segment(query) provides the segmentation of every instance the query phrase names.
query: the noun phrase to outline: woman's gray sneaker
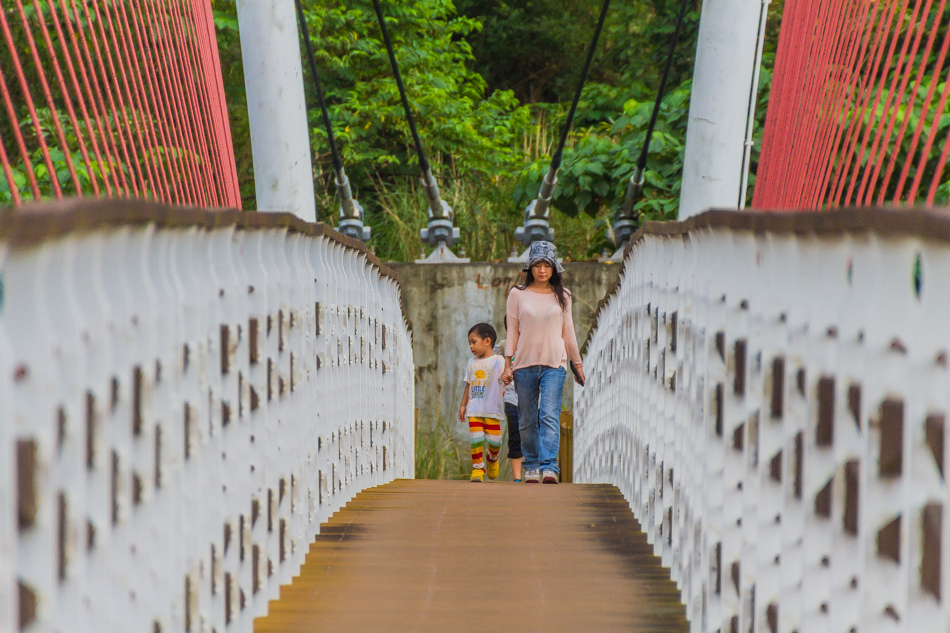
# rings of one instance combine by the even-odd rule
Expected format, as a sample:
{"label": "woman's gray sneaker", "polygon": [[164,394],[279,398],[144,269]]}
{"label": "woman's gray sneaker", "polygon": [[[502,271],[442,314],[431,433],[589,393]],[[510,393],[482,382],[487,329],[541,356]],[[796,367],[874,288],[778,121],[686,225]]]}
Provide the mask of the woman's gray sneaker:
{"label": "woman's gray sneaker", "polygon": [[533,469],[525,472],[523,478],[524,483],[540,483],[541,479],[541,475],[539,469]]}
{"label": "woman's gray sneaker", "polygon": [[556,472],[552,470],[546,470],[543,472],[542,483],[547,484],[558,484],[558,476]]}

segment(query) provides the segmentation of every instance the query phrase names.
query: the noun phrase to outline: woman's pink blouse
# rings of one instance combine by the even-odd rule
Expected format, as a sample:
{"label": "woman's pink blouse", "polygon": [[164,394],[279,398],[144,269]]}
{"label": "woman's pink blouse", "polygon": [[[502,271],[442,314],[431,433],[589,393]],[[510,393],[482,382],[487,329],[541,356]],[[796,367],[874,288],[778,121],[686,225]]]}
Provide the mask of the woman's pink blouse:
{"label": "woman's pink blouse", "polygon": [[566,309],[562,310],[554,294],[542,294],[526,289],[512,288],[507,299],[507,336],[505,352],[506,357],[515,356],[511,368],[516,369],[537,365],[556,367],[566,366],[568,358],[576,364],[581,362],[580,354],[573,325],[571,296],[568,292]]}

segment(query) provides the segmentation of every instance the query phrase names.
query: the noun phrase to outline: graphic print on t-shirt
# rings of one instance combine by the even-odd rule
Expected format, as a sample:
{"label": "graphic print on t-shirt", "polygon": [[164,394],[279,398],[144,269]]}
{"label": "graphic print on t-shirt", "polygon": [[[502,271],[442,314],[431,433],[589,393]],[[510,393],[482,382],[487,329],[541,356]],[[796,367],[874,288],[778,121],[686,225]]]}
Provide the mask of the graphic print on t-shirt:
{"label": "graphic print on t-shirt", "polygon": [[495,355],[484,359],[471,358],[463,381],[468,383],[469,395],[469,400],[467,408],[467,417],[485,417],[503,419],[503,407],[501,399],[502,389],[500,378],[504,368],[504,359],[500,356]]}
{"label": "graphic print on t-shirt", "polygon": [[477,369],[474,373],[470,394],[470,399],[480,399],[486,397],[486,386],[487,382],[486,378],[490,373],[490,368],[488,373],[483,369]]}

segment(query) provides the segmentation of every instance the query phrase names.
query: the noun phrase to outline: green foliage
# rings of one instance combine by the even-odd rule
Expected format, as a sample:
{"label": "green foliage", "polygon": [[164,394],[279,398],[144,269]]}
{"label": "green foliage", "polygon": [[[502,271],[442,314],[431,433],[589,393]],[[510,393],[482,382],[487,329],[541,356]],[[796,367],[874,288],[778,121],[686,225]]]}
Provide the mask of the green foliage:
{"label": "green foliage", "polygon": [[[454,208],[462,236],[461,250],[474,260],[499,260],[522,248],[513,238],[524,209],[536,194],[555,145],[600,8],[600,0],[514,0],[503,4],[478,0],[452,0],[395,0],[384,4],[387,24],[423,145],[447,202]],[[407,261],[426,253],[417,232],[426,225],[426,202],[419,186],[418,163],[371,1],[304,0],[305,13],[338,144],[356,194],[366,210],[377,255],[386,260]],[[622,198],[640,148],[679,0],[634,0],[612,6],[563,160],[551,218],[561,252],[567,259],[588,259],[609,247],[610,215]],[[689,92],[688,78],[698,19],[698,4],[688,15],[668,96],[650,149],[646,194],[639,206],[646,218],[675,216]],[[213,0],[244,206],[253,209],[253,180],[240,53],[235,5],[227,0]],[[308,65],[303,68],[310,101],[309,114],[319,217],[335,224],[337,205],[325,129],[315,98]]]}
{"label": "green foliage", "polygon": [[[462,250],[473,259],[502,259],[520,247],[514,241],[514,229],[521,224],[524,207],[535,197],[567,110],[564,103],[537,104],[530,109],[520,105],[511,89],[490,91],[477,70],[507,58],[526,63],[534,50],[534,60],[557,60],[558,66],[548,72],[562,82],[554,97],[569,96],[591,33],[576,24],[595,24],[600,2],[558,2],[560,13],[529,1],[502,6],[459,0],[467,15],[458,15],[450,0],[403,0],[386,4],[387,23],[424,147],[463,234]],[[426,225],[426,202],[418,186],[417,160],[375,15],[368,0],[343,5],[333,0],[307,0],[305,11],[337,138],[350,178],[374,229],[373,245],[381,258],[405,261],[425,253],[417,231]],[[677,2],[643,0],[614,9],[608,22],[590,83],[586,86],[560,174],[553,221],[577,216],[582,209],[591,220],[578,231],[560,231],[558,241],[566,257],[585,260],[608,246],[609,222],[606,216],[623,196],[652,106],[650,83],[659,80],[654,66],[630,65],[632,56],[663,60]],[[659,123],[650,154],[649,191],[640,206],[650,218],[675,215],[688,94],[688,82],[666,98],[664,113],[671,116]],[[320,216],[332,222],[337,208],[325,132],[317,105],[311,102],[310,120]],[[472,47],[490,41],[506,50],[476,60]],[[697,14],[690,13],[683,50],[689,51],[684,64],[688,69]],[[632,50],[631,37],[651,39],[663,51]],[[542,44],[551,34],[563,45],[559,50]],[[472,9],[487,10],[485,30]],[[219,30],[233,23],[221,15]],[[305,80],[310,86],[309,68],[305,68]],[[578,241],[565,244],[567,234]]]}
{"label": "green foliage", "polygon": [[[449,0],[406,0],[385,4],[387,24],[424,149],[431,162],[450,177],[483,178],[516,170],[520,158],[514,150],[515,140],[529,120],[529,111],[519,105],[509,90],[487,93],[484,80],[465,66],[473,57],[465,37],[480,26],[475,20],[457,16]],[[372,4],[361,0],[343,5],[333,0],[311,0],[307,5],[306,15],[331,112],[331,117],[345,163],[358,190],[366,188],[373,178],[388,184],[417,171],[417,158]],[[310,112],[315,160],[328,165],[326,135],[315,102]],[[309,68],[304,72],[310,85]]]}
{"label": "green foliage", "polygon": [[[925,135],[914,144],[914,134],[908,132],[877,165],[881,178],[889,177],[882,193],[883,200],[887,203],[906,197],[916,178],[918,182],[917,198],[925,198],[940,162],[939,143],[935,142],[930,151],[922,156]],[[950,131],[950,113],[940,112],[932,105],[925,115],[924,108],[928,89],[927,82],[918,88],[912,109],[903,104],[898,107],[885,108],[883,103],[878,103],[876,108],[855,108],[843,115],[847,126],[857,125],[859,129],[867,131],[869,141],[888,128],[899,129],[904,126],[910,131],[923,127],[934,135],[934,139],[945,139]],[[841,200],[848,200],[848,192],[857,197],[861,191],[866,172],[872,171],[874,158],[871,151],[858,151],[838,160],[836,167],[860,174],[860,178],[849,178],[848,187],[842,187],[838,194]],[[935,205],[947,204],[950,187],[950,174],[944,165],[943,183],[936,187]],[[934,86],[939,93],[946,83],[942,82]]]}
{"label": "green foliage", "polygon": [[[29,166],[32,170],[41,196],[48,197],[53,193],[53,181],[65,192],[71,193],[76,189],[69,169],[72,164],[81,193],[94,194],[93,178],[102,191],[105,187],[104,183],[107,177],[112,183],[115,176],[106,162],[97,161],[89,141],[93,136],[81,122],[77,133],[64,112],[57,110],[57,116],[67,147],[72,148],[68,156],[59,146],[52,110],[42,107],[36,109],[38,128],[34,127],[32,118],[26,115],[18,124],[24,134],[30,159]],[[12,177],[21,199],[30,199],[33,194],[26,161],[14,158],[11,166]],[[3,176],[0,180],[0,204],[12,204],[13,196],[7,179]],[[89,158],[88,167],[79,146],[80,136],[85,141]],[[49,162],[38,142],[41,137],[45,143],[48,153]]]}
{"label": "green foliage", "polygon": [[240,39],[235,0],[211,0],[229,120],[242,203],[244,210],[256,210],[256,200],[250,132]]}
{"label": "green foliage", "polygon": [[[500,261],[524,247],[514,239],[515,228],[523,221],[523,210],[512,203],[515,178],[499,178],[487,188],[478,182],[464,179],[446,182],[443,188],[444,199],[454,208],[466,210],[455,217],[461,231],[461,242],[456,249],[476,261]],[[372,244],[378,256],[385,261],[411,261],[428,251],[419,238],[419,229],[426,227],[425,198],[415,178],[379,189],[372,195],[379,205],[369,216],[369,223],[373,228]],[[606,207],[595,219],[585,215],[573,219],[554,208],[550,222],[555,230],[560,255],[569,260],[586,260],[602,251],[607,245],[608,222]]]}
{"label": "green foliage", "polygon": [[[454,208],[463,239],[460,249],[475,260],[500,260],[517,248],[513,233],[522,220],[523,204],[513,194],[526,162],[550,150],[563,109],[557,104],[529,109],[519,103],[510,90],[487,91],[485,80],[470,68],[476,63],[467,38],[482,29],[479,21],[458,15],[449,0],[403,0],[384,4],[388,27],[424,148],[439,181],[444,199]],[[371,2],[364,0],[344,4],[331,0],[305,0],[305,13],[329,107],[334,133],[357,197],[366,209],[368,224],[374,228],[373,248],[383,260],[406,261],[425,253],[418,230],[426,226],[426,201],[419,185],[418,161]],[[245,208],[253,208],[253,179],[246,109],[234,106],[245,102],[236,15],[233,3],[215,0],[214,6],[239,173]],[[309,69],[305,67],[318,210],[320,218],[335,224],[338,206],[327,140]],[[607,228],[602,221],[595,230],[579,231],[577,245],[561,245],[566,257],[585,258],[602,248]],[[623,102],[616,89],[606,86],[590,90],[589,106],[609,110],[599,96],[609,92],[620,106]]]}
{"label": "green foliage", "polygon": [[[457,5],[460,13],[481,22],[485,27],[468,35],[477,61],[474,68],[487,79],[492,89],[512,89],[520,100],[527,103],[569,101],[573,96],[582,63],[586,55],[603,0],[458,0]],[[627,97],[647,98],[647,92],[657,85],[680,0],[630,0],[611,4],[588,81],[624,88]],[[673,68],[671,85],[677,85],[691,76],[692,59],[698,28],[700,2],[696,1],[687,14],[679,48],[681,52]]]}
{"label": "green foliage", "polygon": [[[565,151],[552,204],[567,215],[576,216],[580,211],[596,217],[605,207],[615,210],[622,204],[626,191],[627,181],[632,174],[645,139],[645,134],[654,104],[630,99],[623,104],[622,113],[611,122],[604,122],[577,131],[571,139],[572,143]],[[689,81],[664,97],[651,143],[644,177],[647,185],[643,197],[636,207],[646,219],[669,219],[675,217],[678,201],[689,94]],[[525,205],[537,196],[541,181],[550,161],[550,156],[543,156],[536,160],[523,172],[515,191],[516,202]]]}

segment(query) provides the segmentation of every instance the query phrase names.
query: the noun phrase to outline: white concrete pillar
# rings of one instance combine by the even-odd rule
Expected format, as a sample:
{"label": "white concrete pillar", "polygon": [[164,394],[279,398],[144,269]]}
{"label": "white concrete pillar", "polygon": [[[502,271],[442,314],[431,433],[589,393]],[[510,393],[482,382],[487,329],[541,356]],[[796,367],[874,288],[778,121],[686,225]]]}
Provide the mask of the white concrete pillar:
{"label": "white concrete pillar", "polygon": [[316,217],[309,137],[297,23],[293,0],[236,0],[245,77],[258,211],[289,211],[308,221],[315,221]]}
{"label": "white concrete pillar", "polygon": [[751,112],[750,102],[757,63],[757,42],[763,5],[762,0],[705,0],[703,4],[695,62],[687,132],[679,213],[680,220],[712,208],[739,208],[743,192],[743,173],[748,167],[744,158],[747,122]]}

